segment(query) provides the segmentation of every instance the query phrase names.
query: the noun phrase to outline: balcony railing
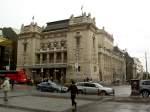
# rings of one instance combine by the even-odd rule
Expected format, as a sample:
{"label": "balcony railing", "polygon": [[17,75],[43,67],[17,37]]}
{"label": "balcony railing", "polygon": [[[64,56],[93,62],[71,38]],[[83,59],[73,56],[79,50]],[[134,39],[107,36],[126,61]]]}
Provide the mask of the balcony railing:
{"label": "balcony railing", "polygon": [[66,51],[68,49],[65,47],[58,48],[54,47],[54,48],[41,49],[36,49],[36,53],[43,53],[48,52],[61,51]]}
{"label": "balcony railing", "polygon": [[35,65],[36,64],[59,64],[59,63],[66,64],[67,62],[67,60],[64,60],[63,62],[60,60],[58,60],[54,63],[53,59],[52,61],[47,62],[49,61],[43,61],[40,63],[40,61],[36,61]]}
{"label": "balcony railing", "polygon": [[65,63],[53,63],[55,62],[51,63],[41,63],[38,61],[32,66],[35,68],[42,68],[40,67],[45,68],[66,68],[67,67],[67,63],[63,62]]}

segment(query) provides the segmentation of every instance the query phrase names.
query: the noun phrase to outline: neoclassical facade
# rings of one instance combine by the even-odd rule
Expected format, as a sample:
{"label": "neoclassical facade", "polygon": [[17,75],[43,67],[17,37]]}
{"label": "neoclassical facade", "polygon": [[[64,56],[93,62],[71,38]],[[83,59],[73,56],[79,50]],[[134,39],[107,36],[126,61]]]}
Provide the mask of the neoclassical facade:
{"label": "neoclassical facade", "polygon": [[18,44],[17,66],[18,70],[24,68],[30,77],[36,80],[38,77],[38,79],[46,77],[50,77],[61,82],[67,82],[71,79],[78,81],[82,81],[87,78],[97,81],[102,81],[110,83],[116,80],[121,80],[122,82],[125,78],[126,70],[125,63],[125,59],[123,53],[114,50],[114,46],[113,41],[114,41],[113,36],[106,32],[104,28],[100,30],[96,25],[95,18],[91,18],[90,14],[86,15],[86,12],[80,16],[76,17],[72,15],[69,19],[51,22],[47,23],[47,27],[39,27],[36,23],[32,22],[31,24],[26,26],[22,25],[21,30],[19,37]]}

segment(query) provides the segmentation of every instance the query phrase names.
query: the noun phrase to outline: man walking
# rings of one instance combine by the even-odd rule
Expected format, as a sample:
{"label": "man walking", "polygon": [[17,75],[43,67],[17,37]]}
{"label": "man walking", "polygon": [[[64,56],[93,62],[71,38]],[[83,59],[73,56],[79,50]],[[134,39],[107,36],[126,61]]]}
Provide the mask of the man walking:
{"label": "man walking", "polygon": [[76,110],[76,106],[77,104],[75,100],[76,96],[77,93],[78,95],[78,88],[76,86],[74,81],[73,80],[71,81],[72,83],[68,89],[68,91],[72,92],[71,93],[71,97],[72,105],[73,107],[74,105]]}
{"label": "man walking", "polygon": [[10,87],[9,78],[6,77],[2,85],[0,86],[3,88],[4,94],[4,101],[8,101],[8,95],[7,97],[8,92],[10,89]]}

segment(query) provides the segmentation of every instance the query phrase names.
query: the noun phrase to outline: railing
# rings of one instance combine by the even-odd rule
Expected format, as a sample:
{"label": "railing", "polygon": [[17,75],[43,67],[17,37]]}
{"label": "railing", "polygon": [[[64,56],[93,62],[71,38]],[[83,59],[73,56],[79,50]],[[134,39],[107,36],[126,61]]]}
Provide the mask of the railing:
{"label": "railing", "polygon": [[58,51],[66,51],[68,49],[65,47],[57,47],[59,48],[53,47],[55,48],[50,48],[40,49],[36,49],[36,53],[51,52]]}

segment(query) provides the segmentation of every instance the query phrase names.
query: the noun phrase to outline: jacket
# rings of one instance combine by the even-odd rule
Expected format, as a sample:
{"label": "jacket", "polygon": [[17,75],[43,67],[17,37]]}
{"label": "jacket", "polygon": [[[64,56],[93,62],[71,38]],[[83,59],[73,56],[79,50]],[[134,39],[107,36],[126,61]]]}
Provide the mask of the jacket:
{"label": "jacket", "polygon": [[76,85],[72,84],[68,89],[68,91],[71,91],[71,95],[75,95],[78,94],[78,87],[77,89]]}
{"label": "jacket", "polygon": [[6,79],[1,86],[3,89],[3,91],[9,91],[10,89],[10,83],[8,79]]}

